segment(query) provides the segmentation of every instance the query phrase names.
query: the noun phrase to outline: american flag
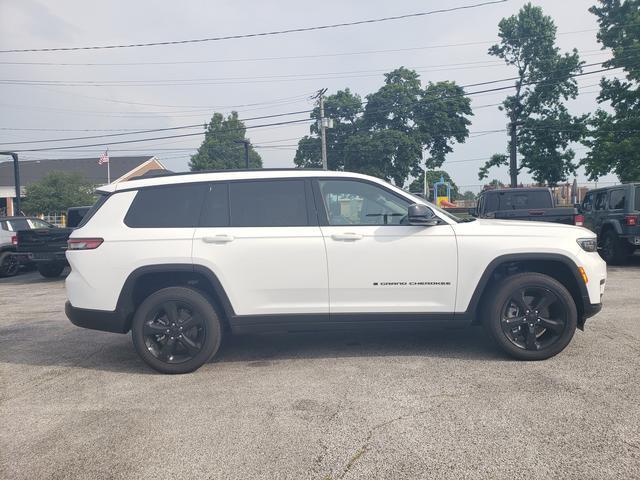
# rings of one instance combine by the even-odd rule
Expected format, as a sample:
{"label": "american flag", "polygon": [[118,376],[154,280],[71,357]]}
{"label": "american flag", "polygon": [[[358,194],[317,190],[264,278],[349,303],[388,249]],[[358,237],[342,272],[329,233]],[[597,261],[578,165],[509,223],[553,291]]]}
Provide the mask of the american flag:
{"label": "american flag", "polygon": [[104,151],[106,152],[102,153],[99,159],[98,164],[101,165],[107,163],[109,163],[109,158],[108,151]]}

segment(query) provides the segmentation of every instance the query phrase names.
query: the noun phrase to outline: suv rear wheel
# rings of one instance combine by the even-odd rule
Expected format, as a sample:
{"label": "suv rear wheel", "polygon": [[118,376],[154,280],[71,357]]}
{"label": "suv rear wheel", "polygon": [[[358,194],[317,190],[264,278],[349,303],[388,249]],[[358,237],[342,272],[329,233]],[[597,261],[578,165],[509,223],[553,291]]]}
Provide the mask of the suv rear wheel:
{"label": "suv rear wheel", "polygon": [[601,253],[602,258],[609,264],[622,264],[626,262],[633,251],[622,238],[621,240],[613,230],[608,230],[603,234]]}
{"label": "suv rear wheel", "polygon": [[503,350],[513,357],[523,360],[541,360],[549,358],[559,353],[568,345],[574,334],[577,324],[577,311],[575,303],[571,295],[563,285],[549,276],[537,273],[522,273],[505,278],[498,285],[493,296],[486,304],[484,324],[489,333]]}
{"label": "suv rear wheel", "polygon": [[175,374],[192,372],[210,360],[218,350],[221,343],[222,331],[221,321],[208,299],[196,290],[182,287],[168,287],[155,292],[145,299],[135,313],[132,324],[132,338],[135,349],[148,365],[159,372]]}

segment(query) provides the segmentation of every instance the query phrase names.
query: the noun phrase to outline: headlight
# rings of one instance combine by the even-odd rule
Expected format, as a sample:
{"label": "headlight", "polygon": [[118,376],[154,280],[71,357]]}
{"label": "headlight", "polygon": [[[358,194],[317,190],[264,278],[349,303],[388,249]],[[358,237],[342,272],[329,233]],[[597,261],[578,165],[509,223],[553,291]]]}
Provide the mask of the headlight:
{"label": "headlight", "polygon": [[596,252],[597,250],[597,239],[595,238],[580,238],[576,240],[579,245],[584,251],[591,252]]}

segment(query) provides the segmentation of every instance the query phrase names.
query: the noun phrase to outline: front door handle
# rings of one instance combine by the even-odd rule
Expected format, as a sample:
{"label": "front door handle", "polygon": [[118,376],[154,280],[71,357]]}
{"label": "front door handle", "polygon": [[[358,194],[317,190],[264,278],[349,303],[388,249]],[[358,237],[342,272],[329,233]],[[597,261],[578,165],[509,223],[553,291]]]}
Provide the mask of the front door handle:
{"label": "front door handle", "polygon": [[332,239],[336,240],[337,241],[355,241],[359,240],[363,238],[363,235],[355,233],[347,232],[348,233],[337,234],[333,234],[331,235]]}
{"label": "front door handle", "polygon": [[234,240],[234,236],[223,234],[219,234],[221,235],[210,236],[206,236],[202,238],[203,243],[216,244],[228,243]]}

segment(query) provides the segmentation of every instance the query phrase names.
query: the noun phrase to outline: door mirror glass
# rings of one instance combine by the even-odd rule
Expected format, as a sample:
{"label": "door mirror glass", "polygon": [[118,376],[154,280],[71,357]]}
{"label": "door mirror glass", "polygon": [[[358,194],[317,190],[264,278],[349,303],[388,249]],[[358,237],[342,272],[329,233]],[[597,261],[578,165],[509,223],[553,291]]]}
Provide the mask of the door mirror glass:
{"label": "door mirror glass", "polygon": [[476,217],[477,215],[477,211],[475,207],[473,207],[468,209],[468,214],[473,217]]}
{"label": "door mirror glass", "polygon": [[421,204],[413,204],[408,207],[408,222],[410,225],[433,226],[438,225],[438,219],[434,215],[431,209],[425,205]]}

